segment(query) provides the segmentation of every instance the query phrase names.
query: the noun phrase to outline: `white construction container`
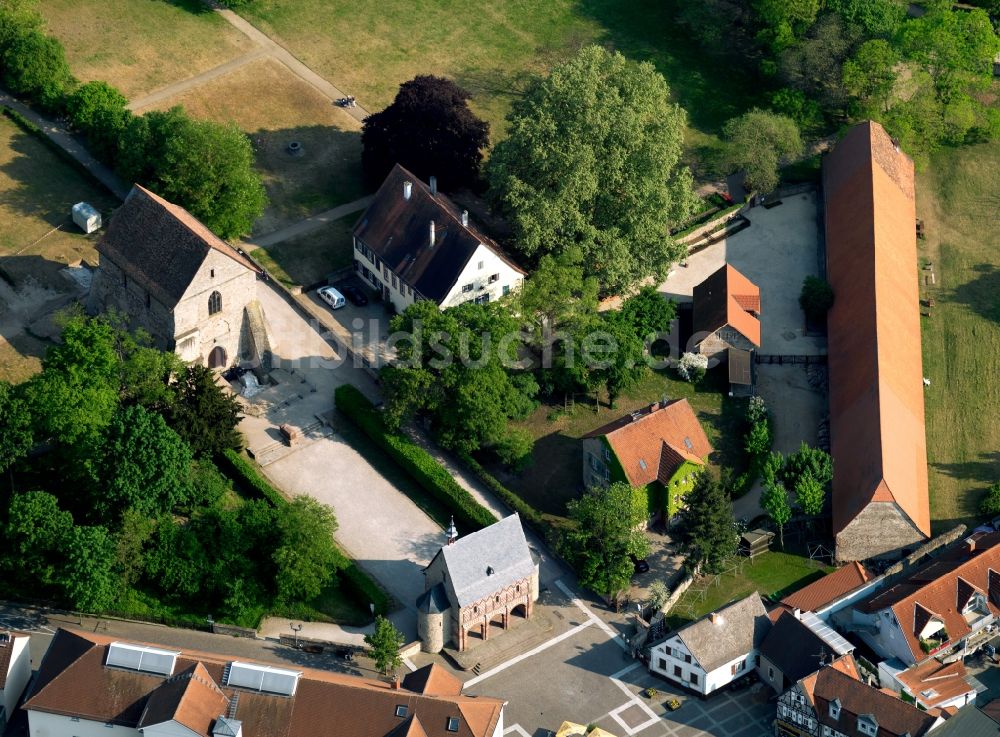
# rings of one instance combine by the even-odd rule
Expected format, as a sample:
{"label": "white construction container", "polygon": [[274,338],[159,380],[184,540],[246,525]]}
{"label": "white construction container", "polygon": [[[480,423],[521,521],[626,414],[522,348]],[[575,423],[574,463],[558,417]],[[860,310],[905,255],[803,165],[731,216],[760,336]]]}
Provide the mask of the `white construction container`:
{"label": "white construction container", "polygon": [[72,218],[75,224],[79,227],[86,233],[92,233],[100,229],[102,225],[101,214],[87,202],[79,202],[72,207]]}

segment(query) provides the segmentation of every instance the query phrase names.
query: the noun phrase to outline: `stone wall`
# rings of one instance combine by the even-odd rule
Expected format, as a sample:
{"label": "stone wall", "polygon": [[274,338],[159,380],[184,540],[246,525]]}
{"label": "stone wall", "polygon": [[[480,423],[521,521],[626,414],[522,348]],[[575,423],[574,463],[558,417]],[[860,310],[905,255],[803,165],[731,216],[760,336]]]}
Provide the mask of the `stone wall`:
{"label": "stone wall", "polygon": [[[226,365],[231,365],[244,358],[243,353],[246,346],[242,340],[245,307],[256,299],[256,274],[231,258],[212,249],[174,310],[174,327],[176,336],[181,336],[194,330],[198,332],[195,354],[200,362],[207,363],[209,355],[216,346],[221,346],[226,354]],[[221,294],[222,310],[214,315],[209,315],[209,300],[212,293],[217,291]]]}
{"label": "stone wall", "polygon": [[723,362],[727,359],[725,353],[730,347],[745,350],[751,350],[757,348],[752,343],[741,334],[736,334],[734,338],[730,339],[723,339],[720,334],[724,330],[733,330],[730,328],[724,328],[703,339],[698,346],[698,351],[702,354]]}
{"label": "stone wall", "polygon": [[838,562],[859,561],[877,557],[901,557],[904,549],[914,549],[923,543],[925,539],[921,533],[894,502],[872,502],[867,505],[847,526],[836,535],[836,558]]}
{"label": "stone wall", "polygon": [[100,264],[93,278],[88,304],[88,312],[95,314],[113,311],[118,311],[128,318],[128,327],[133,330],[139,328],[149,333],[157,347],[164,350],[172,350],[174,333],[172,312],[132,279],[128,279],[121,268],[103,254],[100,259]]}

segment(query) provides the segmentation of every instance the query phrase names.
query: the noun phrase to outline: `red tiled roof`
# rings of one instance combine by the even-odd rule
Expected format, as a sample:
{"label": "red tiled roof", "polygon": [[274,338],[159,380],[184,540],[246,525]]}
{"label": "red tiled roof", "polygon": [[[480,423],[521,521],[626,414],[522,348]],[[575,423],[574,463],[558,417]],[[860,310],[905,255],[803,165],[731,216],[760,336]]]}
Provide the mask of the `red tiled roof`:
{"label": "red tiled roof", "polygon": [[430,695],[460,695],[464,684],[438,664],[432,663],[408,674],[402,679],[402,686],[410,691]]}
{"label": "red tiled roof", "polygon": [[[966,681],[967,671],[964,665],[960,660],[945,665],[933,658],[914,666],[896,675],[897,680],[907,687],[912,695],[920,699],[925,706],[934,707],[974,690]],[[936,692],[936,696],[924,696],[923,693],[932,690]]]}
{"label": "red tiled roof", "polygon": [[[242,722],[243,737],[313,737],[318,734],[357,737],[381,737],[398,734],[425,737],[491,737],[500,718],[504,702],[493,698],[416,692],[376,680],[304,668],[292,697],[277,696],[224,686],[223,675],[229,659],[219,655],[184,650],[177,659],[174,673],[187,674],[212,681],[228,702],[239,692],[236,718]],[[191,684],[150,674],[104,666],[106,651],[114,639],[100,635],[59,629],[43,660],[24,708],[136,728],[150,702],[158,714],[173,713],[200,724],[198,714],[215,691],[198,686],[189,705],[185,699]],[[396,715],[396,706],[405,706],[407,717],[414,717],[408,731],[396,732],[404,720]],[[445,728],[450,717],[458,718],[458,732],[450,732]],[[162,704],[154,700],[154,695],[163,688]]]}
{"label": "red tiled roof", "polygon": [[761,313],[760,289],[731,265],[726,264],[693,288],[693,326],[695,334],[710,334],[727,325],[736,330],[758,347],[761,343],[759,319],[749,312]]}
{"label": "red tiled roof", "polygon": [[1000,615],[1000,583],[992,573],[1000,570],[1000,533],[991,533],[976,538],[972,544],[974,549],[966,542],[948,551],[893,585],[856,605],[857,610],[867,613],[874,613],[890,607],[899,623],[914,660],[921,660],[924,656],[919,644],[919,634],[930,620],[935,619],[941,620],[951,642],[972,632],[959,604],[969,584],[985,594],[986,605],[994,616]]}
{"label": "red tiled roof", "polygon": [[845,565],[784,598],[781,603],[791,608],[796,608],[805,611],[816,611],[847,593],[857,588],[868,581],[870,577],[863,565],[857,562],[853,562]]}
{"label": "red tiled roof", "polygon": [[[900,737],[905,734],[911,737],[921,737],[931,730],[936,721],[936,717],[923,711],[891,694],[869,686],[833,667],[825,667],[816,674],[812,691],[813,704],[819,723],[830,727],[850,737],[867,737],[858,728],[858,715],[872,715],[878,724],[877,737]],[[839,717],[835,719],[831,716],[829,705],[833,700],[839,700],[840,708]]]}
{"label": "red tiled roof", "polygon": [[870,502],[894,502],[924,537],[930,533],[916,243],[913,160],[897,150],[881,125],[870,121],[855,125],[827,158],[823,166],[828,277],[836,298],[829,315],[830,430],[834,472],[832,497],[834,534],[840,533]]}
{"label": "red tiled roof", "polygon": [[587,438],[606,437],[622,466],[629,483],[633,486],[642,486],[657,480],[666,484],[684,460],[704,466],[704,460],[713,450],[694,412],[686,399],[672,400],[664,406],[656,404],[639,411],[637,418],[627,415],[586,435]]}
{"label": "red tiled roof", "polygon": [[229,700],[212,679],[204,665],[199,662],[167,679],[149,695],[137,726],[141,729],[173,720],[198,734],[209,734],[215,719],[227,711]]}
{"label": "red tiled roof", "polygon": [[10,660],[12,656],[14,647],[14,641],[19,638],[28,638],[26,634],[5,632],[9,639],[6,643],[0,646],[0,691],[5,687],[7,678],[10,667]]}

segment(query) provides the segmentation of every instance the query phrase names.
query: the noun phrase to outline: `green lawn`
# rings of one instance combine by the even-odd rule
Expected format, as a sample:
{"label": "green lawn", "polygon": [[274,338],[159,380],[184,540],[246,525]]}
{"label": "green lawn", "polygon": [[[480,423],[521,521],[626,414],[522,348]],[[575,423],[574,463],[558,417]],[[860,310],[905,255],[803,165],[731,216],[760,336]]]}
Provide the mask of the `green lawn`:
{"label": "green lawn", "polygon": [[511,474],[494,465],[490,469],[509,488],[544,513],[557,516],[566,515],[566,502],[579,496],[583,488],[582,475],[582,436],[609,422],[666,396],[671,399],[688,398],[716,452],[710,460],[723,465],[738,465],[742,459],[738,431],[744,415],[745,401],[727,397],[724,368],[711,371],[698,387],[677,379],[671,371],[650,372],[644,381],[619,399],[614,409],[609,408],[604,397],[596,413],[593,398],[578,395],[572,409],[564,410],[562,405],[541,404],[527,420],[516,425],[527,429],[535,440],[532,465],[519,474]]}
{"label": "green lawn", "polygon": [[930,317],[922,318],[924,374],[932,383],[925,391],[931,514],[935,529],[943,531],[957,522],[977,522],[977,507],[986,487],[1000,479],[1000,279],[1000,256],[998,252],[997,215],[1000,210],[1000,145],[986,144],[941,152],[933,157],[929,168],[917,178],[918,214],[925,222],[928,240],[921,242],[921,258],[933,262],[937,285],[921,288],[922,296],[936,299]]}
{"label": "green lawn", "polygon": [[40,0],[39,9],[45,19],[48,31],[63,43],[73,74],[83,81],[103,80],[119,88],[130,99],[196,75],[251,50],[252,42],[197,0]]}
{"label": "green lawn", "polygon": [[753,561],[745,560],[741,573],[727,573],[717,577],[700,577],[681,598],[668,617],[670,627],[676,627],[714,610],[731,601],[745,597],[756,590],[762,595],[780,599],[835,569],[804,557],[785,552],[773,551],[757,556]]}
{"label": "green lawn", "polygon": [[328,273],[349,265],[352,261],[352,228],[358,215],[354,214],[328,224],[310,234],[265,248],[257,248],[251,253],[272,275],[287,286],[307,286],[323,281]]}
{"label": "green lawn", "polygon": [[523,88],[525,73],[542,72],[591,42],[607,45],[635,59],[652,61],[667,78],[679,102],[689,110],[694,127],[714,134],[725,119],[744,110],[757,93],[742,70],[707,59],[673,20],[673,0],[548,0],[541,2],[506,0],[484,3],[477,0],[382,0],[376,12],[366,12],[348,0],[255,0],[239,12],[292,50],[303,61],[373,111],[389,104],[400,84],[420,73],[450,76],[472,92],[474,109],[492,124],[494,141],[502,136],[503,118],[513,98]]}

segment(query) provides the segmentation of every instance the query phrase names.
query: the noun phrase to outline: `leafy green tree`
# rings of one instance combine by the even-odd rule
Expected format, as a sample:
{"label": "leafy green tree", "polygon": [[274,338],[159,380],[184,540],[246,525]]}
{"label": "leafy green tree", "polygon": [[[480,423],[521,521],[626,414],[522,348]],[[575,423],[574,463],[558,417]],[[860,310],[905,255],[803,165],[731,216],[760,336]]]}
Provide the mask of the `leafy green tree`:
{"label": "leafy green tree", "polygon": [[333,578],[342,557],[336,547],[333,536],[337,528],[337,522],[332,509],[310,497],[304,495],[295,497],[292,502],[280,510],[277,521],[281,542],[272,556],[277,567],[277,589],[279,598],[287,602],[296,601],[307,601],[316,597]]}
{"label": "leafy green tree", "polygon": [[799,298],[800,306],[809,318],[816,321],[824,321],[828,312],[832,308],[835,298],[831,285],[820,277],[809,275],[804,279]]}
{"label": "leafy green tree", "polygon": [[127,587],[135,586],[142,574],[144,567],[145,549],[157,527],[157,521],[147,517],[133,509],[128,509],[123,513],[120,529],[115,537],[116,549],[115,569],[121,577],[123,585]]}
{"label": "leafy green tree", "polygon": [[583,359],[590,362],[589,378],[592,383],[603,387],[608,394],[609,406],[614,407],[618,397],[638,384],[647,373],[648,368],[644,360],[644,344],[637,335],[633,326],[621,313],[610,312],[605,313],[597,332],[585,339]]}
{"label": "leafy green tree", "polygon": [[21,398],[17,390],[9,383],[0,381],[0,450],[0,472],[4,471],[16,461],[24,457],[31,448],[33,443],[30,412],[27,405]]}
{"label": "leafy green tree", "polygon": [[842,66],[862,39],[860,28],[845,22],[838,14],[828,13],[821,16],[805,37],[793,46],[782,52],[779,59],[780,76],[785,83],[801,91],[810,99],[815,100],[829,115],[840,116],[847,99],[843,83]]}
{"label": "leafy green tree", "polygon": [[165,422],[161,416],[147,411],[139,406],[126,407],[115,414],[106,430],[106,437],[97,468],[99,483],[94,492],[94,507],[104,520],[131,508],[152,517],[190,502],[190,487],[189,476],[191,460],[190,448]]}
{"label": "leafy green tree", "polygon": [[653,286],[645,285],[635,294],[624,301],[621,308],[621,315],[633,328],[638,338],[644,341],[651,341],[651,337],[658,334],[666,335],[670,333],[672,323],[676,316],[676,304],[671,300],[666,298]]}
{"label": "leafy green tree", "polygon": [[242,439],[236,428],[240,419],[240,406],[236,398],[227,394],[215,383],[213,372],[203,365],[193,365],[184,368],[176,378],[176,399],[171,405],[167,414],[170,425],[188,444],[196,455],[206,457],[219,453],[228,448],[237,449],[242,446]]}
{"label": "leafy green tree", "polygon": [[729,495],[716,478],[705,471],[699,473],[691,490],[685,496],[685,506],[681,511],[676,537],[679,548],[685,556],[685,565],[690,571],[701,567],[709,573],[721,573],[724,560],[737,553],[738,537],[735,531],[732,505]]}
{"label": "leafy green tree", "polygon": [[790,488],[795,488],[799,480],[806,476],[810,476],[824,486],[830,483],[833,477],[833,464],[832,457],[824,450],[808,446],[805,442],[802,442],[798,450],[785,459],[782,475],[786,485]]}
{"label": "leafy green tree", "polygon": [[116,555],[114,538],[102,526],[76,526],[71,529],[66,542],[64,566],[58,575],[64,597],[76,610],[97,613],[110,609],[118,599],[121,589],[121,580],[114,570]]}
{"label": "leafy green tree", "polygon": [[211,568],[210,563],[212,557],[207,550],[222,550],[214,545],[209,548],[198,533],[198,527],[192,522],[177,522],[167,514],[158,519],[144,558],[145,572],[148,579],[155,583],[155,587],[170,599],[187,601],[204,591],[206,578]]}
{"label": "leafy green tree", "polygon": [[260,175],[254,170],[254,153],[249,140],[233,123],[225,125],[209,121],[194,121],[180,107],[165,111],[152,111],[130,121],[121,139],[118,157],[118,169],[123,178],[143,184],[161,196],[184,207],[222,238],[234,238],[248,234],[267,201]]}
{"label": "leafy green tree", "polygon": [[760,501],[761,507],[778,528],[781,547],[784,549],[784,540],[783,535],[784,527],[791,518],[792,512],[788,497],[788,493],[784,485],[780,483],[765,484],[762,492]]}
{"label": "leafy green tree", "polygon": [[670,591],[666,584],[663,580],[657,579],[650,583],[648,590],[649,601],[650,605],[655,611],[660,611],[669,599]]}
{"label": "leafy green tree", "polygon": [[899,43],[904,55],[916,62],[930,75],[938,100],[944,103],[950,102],[954,95],[964,93],[968,87],[985,88],[991,82],[993,57],[1000,51],[1000,41],[986,12],[980,9],[970,10],[952,10],[949,4],[936,4],[923,16],[908,20],[901,29]]}
{"label": "leafy green tree", "polygon": [[744,448],[751,457],[762,457],[769,453],[772,441],[772,433],[769,421],[761,421],[751,425],[744,439]]}
{"label": "leafy green tree", "polygon": [[597,277],[603,293],[620,293],[649,276],[661,278],[684,250],[666,234],[689,216],[694,201],[690,176],[679,166],[686,115],[671,99],[667,83],[651,64],[633,62],[594,45],[581,50],[576,57],[554,68],[548,77],[535,79],[508,114],[508,137],[495,146],[487,166],[490,200],[510,219],[517,247],[530,258],[560,252],[569,244],[580,246],[586,275]]}
{"label": "leafy green tree", "polygon": [[221,474],[214,464],[209,459],[199,459],[191,462],[188,484],[190,491],[188,506],[192,510],[210,507],[214,505],[228,492],[233,488],[231,482]]}
{"label": "leafy green tree", "polygon": [[468,105],[471,94],[449,79],[428,75],[420,75],[400,85],[394,101],[386,108],[365,118],[362,132],[362,162],[366,178],[371,186],[378,186],[396,163],[400,163],[426,182],[433,174],[444,188],[470,186],[478,182],[483,153],[489,142],[489,126],[472,112]]}
{"label": "leafy green tree", "polygon": [[532,461],[532,452],[534,445],[534,441],[530,433],[524,428],[509,428],[497,442],[494,451],[502,463],[516,471],[524,470]]}
{"label": "leafy green tree", "polygon": [[634,570],[630,555],[641,558],[648,554],[648,542],[638,526],[645,522],[646,511],[634,504],[632,488],[626,483],[618,482],[605,487],[588,489],[580,498],[570,501],[567,506],[572,525],[563,531],[561,545],[564,555],[574,562],[581,584],[608,598],[615,598],[617,594],[629,587]]}
{"label": "leafy green tree", "polygon": [[1000,514],[1000,481],[992,485],[989,489],[986,496],[982,499],[979,509],[981,515],[988,517],[993,517]]}
{"label": "leafy green tree", "polygon": [[33,32],[40,32],[43,27],[43,20],[37,8],[37,0],[0,0],[0,66],[6,51],[14,41]]}
{"label": "leafy green tree", "polygon": [[26,95],[47,110],[57,110],[61,107],[65,93],[73,81],[62,45],[57,39],[48,36],[37,30],[31,30],[13,37],[3,54],[3,81],[6,88],[15,94]]}
{"label": "leafy green tree", "polygon": [[807,473],[798,477],[793,489],[797,503],[805,514],[814,517],[822,513],[825,503],[827,490],[825,485],[810,474]]}
{"label": "leafy green tree", "polygon": [[771,108],[778,114],[792,118],[803,132],[819,130],[823,125],[824,121],[822,108],[816,100],[809,97],[800,89],[788,87],[783,87],[772,94],[770,101]]}
{"label": "leafy green tree", "polygon": [[57,497],[42,491],[30,491],[13,495],[8,510],[8,522],[3,528],[5,539],[4,545],[8,552],[8,574],[21,579],[29,576],[46,586],[56,581],[56,573],[64,556],[64,547],[73,524],[72,514],[60,509]]}
{"label": "leafy green tree", "polygon": [[897,77],[896,67],[900,60],[899,53],[885,40],[877,39],[864,42],[854,55],[843,64],[843,81],[846,92],[859,101],[863,115],[864,111],[873,109],[872,104],[880,113],[888,110]]}
{"label": "leafy green tree", "polygon": [[432,302],[418,301],[391,322],[391,332],[412,337],[396,344],[397,364],[383,369],[381,376],[386,395],[385,419],[393,427],[418,413],[428,418],[443,445],[462,452],[471,452],[483,447],[493,447],[503,439],[507,420],[523,418],[534,408],[534,396],[538,388],[532,379],[515,368],[519,341],[504,341],[504,336],[518,336],[518,324],[502,303],[480,305],[469,302],[442,312]]}
{"label": "leafy green tree", "polygon": [[779,183],[778,169],[783,159],[791,159],[802,154],[803,146],[797,125],[791,118],[764,110],[754,109],[736,118],[732,119],[724,125],[724,135],[727,140],[728,158],[734,170],[745,169],[747,189],[758,192],[769,192],[775,189]]}
{"label": "leafy green tree", "polygon": [[814,23],[820,8],[820,0],[753,0],[752,7],[761,30],[758,35],[759,39],[768,45],[773,52],[778,52],[794,44]]}
{"label": "leafy green tree", "polygon": [[369,648],[369,655],[374,661],[377,668],[382,674],[387,675],[394,673],[402,664],[402,659],[399,654],[399,649],[404,641],[404,637],[394,626],[391,621],[379,614],[375,621],[375,628],[373,632],[365,635],[364,640]]}
{"label": "leafy green tree", "polygon": [[827,7],[840,14],[845,21],[861,26],[868,37],[891,39],[899,29],[906,16],[906,3],[895,0],[827,0]]}
{"label": "leafy green tree", "polygon": [[80,86],[66,98],[66,111],[72,125],[86,135],[89,150],[102,161],[113,164],[117,154],[120,139],[132,116],[128,108],[128,100],[118,89],[102,81],[91,81]]}
{"label": "leafy green tree", "polygon": [[519,291],[517,299],[517,310],[524,319],[530,322],[535,345],[540,348],[547,340],[546,333],[553,334],[562,331],[573,333],[593,325],[598,311],[598,284],[596,278],[584,276],[583,251],[575,246],[569,246],[557,255],[547,254],[541,257],[536,270]]}

